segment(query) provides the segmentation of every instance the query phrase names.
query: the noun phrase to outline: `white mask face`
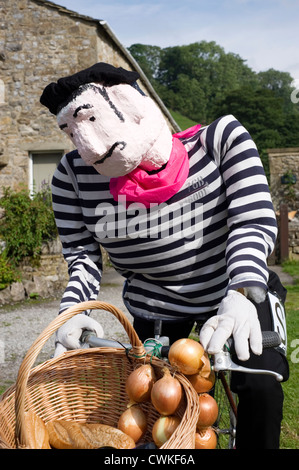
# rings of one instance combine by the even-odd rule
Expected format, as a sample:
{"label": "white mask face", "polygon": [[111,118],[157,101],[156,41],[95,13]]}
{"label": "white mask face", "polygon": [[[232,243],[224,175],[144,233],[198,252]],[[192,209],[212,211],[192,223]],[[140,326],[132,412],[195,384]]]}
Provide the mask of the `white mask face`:
{"label": "white mask face", "polygon": [[85,163],[93,166],[100,173],[106,176],[118,177],[129,173],[144,161],[151,161],[149,156],[151,149],[163,130],[167,143],[165,147],[165,154],[162,150],[161,156],[153,156],[152,168],[158,168],[168,160],[170,151],[171,135],[164,118],[157,106],[150,98],[142,95],[130,85],[125,84],[115,85],[111,87],[105,87],[99,84],[91,84],[82,87],[82,92],[58,112],[57,119],[58,125],[71,139]]}

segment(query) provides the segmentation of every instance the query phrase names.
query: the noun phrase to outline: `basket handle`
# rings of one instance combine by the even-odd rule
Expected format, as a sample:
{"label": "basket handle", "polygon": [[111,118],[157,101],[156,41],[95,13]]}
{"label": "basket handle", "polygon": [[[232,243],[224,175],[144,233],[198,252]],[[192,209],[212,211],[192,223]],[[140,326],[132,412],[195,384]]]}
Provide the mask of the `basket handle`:
{"label": "basket handle", "polygon": [[24,427],[23,424],[25,413],[25,395],[27,384],[31,369],[44,345],[53,334],[68,320],[77,314],[87,310],[96,309],[106,310],[113,314],[120,322],[124,328],[129,338],[132,349],[132,354],[138,357],[145,356],[145,350],[143,345],[132,325],[129,320],[120,309],[108,303],[97,301],[86,301],[75,305],[69,308],[56,317],[45,329],[32,344],[24,358],[20,366],[16,382],[15,401],[15,413],[16,417],[15,436],[17,447],[25,443]]}

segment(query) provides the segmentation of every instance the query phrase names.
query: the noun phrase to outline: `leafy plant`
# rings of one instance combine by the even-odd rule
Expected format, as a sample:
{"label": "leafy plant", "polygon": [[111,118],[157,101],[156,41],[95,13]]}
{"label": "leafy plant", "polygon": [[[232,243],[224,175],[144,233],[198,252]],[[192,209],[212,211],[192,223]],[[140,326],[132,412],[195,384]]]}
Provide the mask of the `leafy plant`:
{"label": "leafy plant", "polygon": [[3,195],[0,201],[0,205],[4,210],[4,216],[0,221],[0,236],[5,242],[4,254],[13,266],[17,266],[25,257],[29,257],[36,261],[39,257],[41,252],[42,242],[53,239],[57,236],[57,231],[55,223],[54,215],[51,204],[51,197],[49,185],[44,184],[40,191],[31,196],[27,188],[21,188],[17,191],[13,191],[10,187],[3,188]]}
{"label": "leafy plant", "polygon": [[8,259],[6,257],[4,253],[3,252],[0,256],[0,290],[1,290],[7,287],[14,282],[20,280],[20,276],[18,272],[14,266],[12,266]]}

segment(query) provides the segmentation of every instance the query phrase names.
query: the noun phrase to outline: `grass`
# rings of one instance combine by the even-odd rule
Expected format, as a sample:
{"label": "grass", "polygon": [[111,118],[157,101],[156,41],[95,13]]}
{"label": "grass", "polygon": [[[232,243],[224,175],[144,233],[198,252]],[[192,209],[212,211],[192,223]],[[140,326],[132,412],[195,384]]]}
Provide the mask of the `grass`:
{"label": "grass", "polygon": [[193,126],[198,124],[199,123],[195,122],[187,117],[184,116],[179,113],[180,112],[170,110],[170,112],[172,116],[181,129],[184,130],[189,128]]}
{"label": "grass", "polygon": [[294,284],[286,287],[288,291],[286,303],[287,330],[288,332],[288,357],[290,369],[290,377],[288,381],[283,383],[284,397],[285,395],[284,406],[284,416],[282,425],[281,444],[282,449],[299,449],[299,416],[298,393],[299,371],[299,282],[299,261],[288,261],[283,264],[283,270],[291,275],[294,280]]}

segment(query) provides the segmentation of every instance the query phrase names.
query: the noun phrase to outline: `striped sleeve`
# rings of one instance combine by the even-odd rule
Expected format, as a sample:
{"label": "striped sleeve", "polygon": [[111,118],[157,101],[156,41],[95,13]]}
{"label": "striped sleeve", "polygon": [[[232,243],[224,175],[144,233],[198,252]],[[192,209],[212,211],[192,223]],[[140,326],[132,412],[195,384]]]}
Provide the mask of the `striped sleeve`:
{"label": "striped sleeve", "polygon": [[268,271],[267,266],[267,258],[274,249],[277,233],[277,224],[267,181],[258,151],[249,133],[234,117],[230,115],[219,119],[209,126],[207,132],[207,146],[220,168],[224,182],[228,207],[227,223],[229,230],[226,251],[227,270],[230,280],[229,288],[235,289],[242,287],[259,286],[267,290]]}
{"label": "striped sleeve", "polygon": [[100,246],[94,239],[87,229],[83,219],[81,209],[76,191],[76,180],[69,161],[73,154],[68,154],[63,157],[53,176],[52,183],[52,193],[53,207],[56,223],[62,246],[62,252],[64,257],[68,264],[69,280],[61,301],[59,313],[63,311],[77,303],[89,300],[96,300],[99,292],[102,269],[102,263]]}

